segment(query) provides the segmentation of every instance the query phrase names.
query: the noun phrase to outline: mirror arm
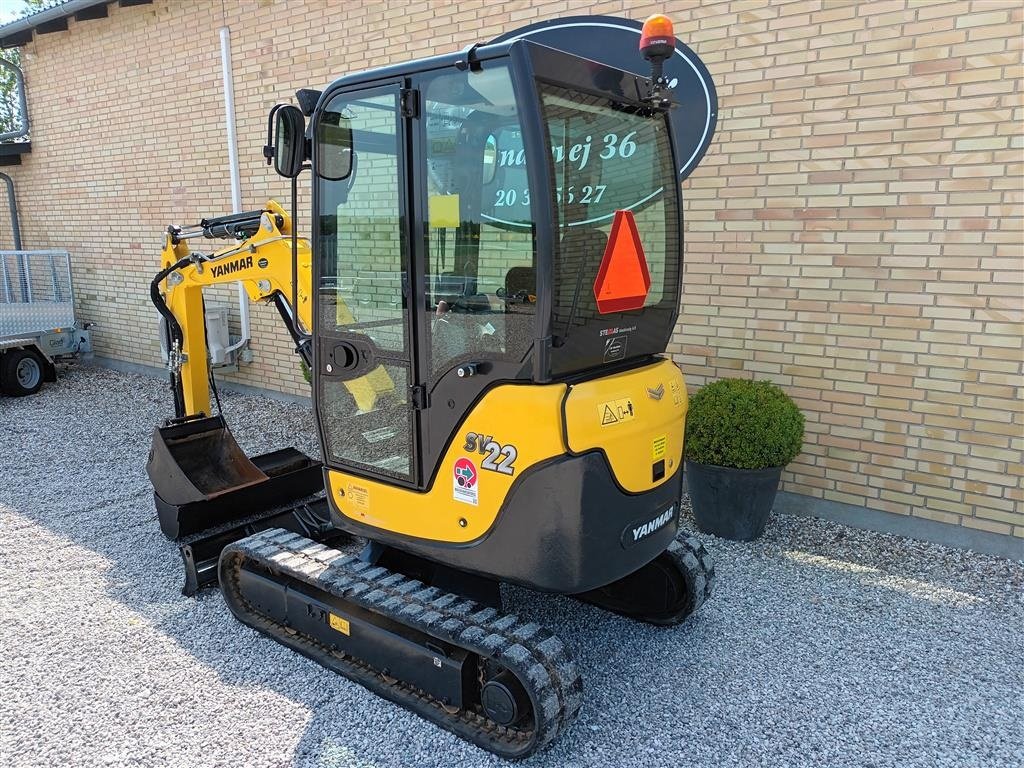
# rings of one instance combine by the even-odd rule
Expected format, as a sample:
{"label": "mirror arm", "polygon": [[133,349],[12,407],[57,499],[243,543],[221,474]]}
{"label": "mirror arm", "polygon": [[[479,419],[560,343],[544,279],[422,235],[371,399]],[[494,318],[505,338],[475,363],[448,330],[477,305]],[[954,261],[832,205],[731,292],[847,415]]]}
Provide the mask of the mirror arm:
{"label": "mirror arm", "polygon": [[274,146],[274,119],[277,112],[284,104],[276,104],[270,111],[268,116],[267,133],[267,142],[263,148],[263,155],[268,166],[272,164],[275,153]]}
{"label": "mirror arm", "polygon": [[[291,179],[291,225],[292,287],[291,297],[292,301],[292,313],[297,323],[298,313],[298,252],[297,231],[298,227],[297,216],[297,196],[298,186],[297,182],[298,174],[294,174]],[[304,332],[311,333],[313,328],[307,328]]]}

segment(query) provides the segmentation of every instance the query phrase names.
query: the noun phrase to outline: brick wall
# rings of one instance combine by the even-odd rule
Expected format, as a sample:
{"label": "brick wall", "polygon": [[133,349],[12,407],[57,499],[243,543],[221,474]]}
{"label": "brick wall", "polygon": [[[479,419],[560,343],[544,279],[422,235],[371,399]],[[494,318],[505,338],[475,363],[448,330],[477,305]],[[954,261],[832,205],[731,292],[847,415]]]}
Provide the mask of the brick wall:
{"label": "brick wall", "polygon": [[808,417],[805,451],[785,474],[785,489],[825,499],[1000,533],[1024,534],[1022,506],[1022,186],[1022,8],[1018,2],[947,2],[883,2],[722,3],[700,7],[681,24],[718,83],[722,117],[712,150],[688,185],[686,296],[673,351],[692,385],[724,376],[770,377],[794,395]]}
{"label": "brick wall", "polygon": [[[639,18],[663,9],[710,68],[720,91],[719,130],[701,166],[686,183],[686,287],[680,324],[670,349],[694,386],[721,376],[767,377],[785,386],[807,413],[806,450],[784,476],[787,491],[1000,534],[1023,536],[1022,275],[1022,11],[1017,1],[668,2],[663,5],[571,2],[352,3],[226,0],[226,21],[232,30],[243,205],[253,209],[270,196],[287,199],[287,187],[260,160],[267,109],[303,86],[318,87],[348,71],[448,51],[535,20],[574,13],[608,13]],[[221,3],[158,0],[152,6],[110,9],[110,18],[70,24],[70,30],[36,37],[24,50],[35,151],[10,172],[17,182],[26,246],[68,248],[74,254],[80,316],[96,323],[95,342],[99,354],[156,364],[155,318],[146,296],[164,226],[230,210],[218,52]],[[244,382],[298,393],[305,388],[273,308],[253,308],[255,363],[236,376]]]}

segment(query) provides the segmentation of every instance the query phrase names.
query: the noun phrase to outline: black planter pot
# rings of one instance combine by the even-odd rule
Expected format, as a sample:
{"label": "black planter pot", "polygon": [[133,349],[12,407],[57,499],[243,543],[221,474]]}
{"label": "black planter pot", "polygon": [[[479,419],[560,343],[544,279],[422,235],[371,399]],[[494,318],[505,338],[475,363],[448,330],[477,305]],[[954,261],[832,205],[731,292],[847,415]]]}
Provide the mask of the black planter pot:
{"label": "black planter pot", "polygon": [[696,522],[701,531],[732,540],[748,541],[758,538],[763,532],[776,495],[781,476],[782,467],[753,470],[705,465],[687,460],[685,464],[686,480]]}

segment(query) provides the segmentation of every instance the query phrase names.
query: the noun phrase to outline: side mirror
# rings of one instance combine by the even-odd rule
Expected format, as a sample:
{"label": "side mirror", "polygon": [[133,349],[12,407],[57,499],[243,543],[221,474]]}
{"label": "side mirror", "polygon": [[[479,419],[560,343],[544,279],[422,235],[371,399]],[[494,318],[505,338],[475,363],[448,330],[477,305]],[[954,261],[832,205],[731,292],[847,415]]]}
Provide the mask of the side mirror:
{"label": "side mirror", "polygon": [[353,168],[353,133],[348,120],[339,112],[324,112],[317,123],[316,136],[317,147],[315,171],[318,177],[331,181],[340,181],[349,177]]}
{"label": "side mirror", "polygon": [[274,167],[276,172],[283,177],[294,178],[300,173],[304,159],[305,123],[303,115],[297,107],[290,105],[282,105],[276,110],[274,136]]}

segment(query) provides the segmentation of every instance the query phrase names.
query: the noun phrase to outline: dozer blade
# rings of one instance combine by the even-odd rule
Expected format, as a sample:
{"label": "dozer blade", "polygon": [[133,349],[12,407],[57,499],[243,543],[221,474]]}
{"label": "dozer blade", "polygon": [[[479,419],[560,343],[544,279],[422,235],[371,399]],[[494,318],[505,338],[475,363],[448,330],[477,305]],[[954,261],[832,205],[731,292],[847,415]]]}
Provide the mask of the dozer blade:
{"label": "dozer blade", "polygon": [[226,602],[237,618],[268,636],[473,743],[505,758],[523,758],[548,744],[573,721],[581,706],[582,688],[577,666],[560,639],[540,626],[361,560],[287,531],[270,529],[228,545],[221,554],[218,577]]}
{"label": "dozer blade", "polygon": [[178,543],[185,571],[185,582],[182,589],[183,595],[190,597],[195,595],[203,588],[217,585],[217,568],[220,555],[225,547],[241,539],[270,528],[279,528],[294,532],[332,547],[351,540],[351,535],[331,525],[327,499],[322,496],[311,500],[282,508],[263,510],[239,523],[234,522],[181,538]]}
{"label": "dozer blade", "polygon": [[238,445],[220,415],[173,422],[154,431],[147,471],[153,485],[155,501],[162,531],[173,540],[256,515],[263,510],[270,510],[323,491],[321,464],[292,447],[249,458]]}

